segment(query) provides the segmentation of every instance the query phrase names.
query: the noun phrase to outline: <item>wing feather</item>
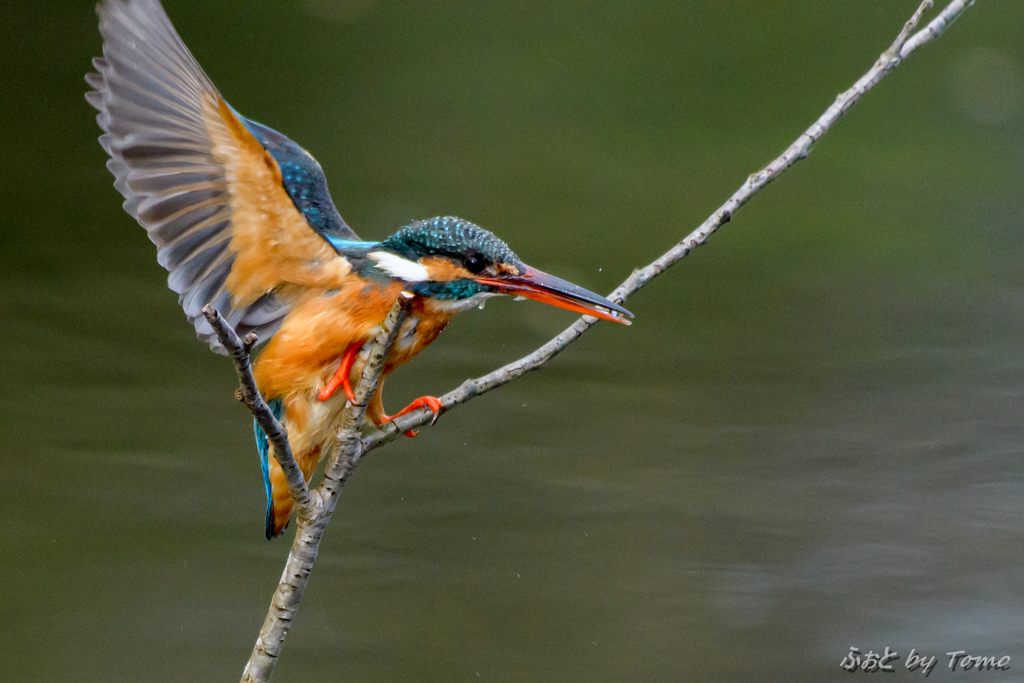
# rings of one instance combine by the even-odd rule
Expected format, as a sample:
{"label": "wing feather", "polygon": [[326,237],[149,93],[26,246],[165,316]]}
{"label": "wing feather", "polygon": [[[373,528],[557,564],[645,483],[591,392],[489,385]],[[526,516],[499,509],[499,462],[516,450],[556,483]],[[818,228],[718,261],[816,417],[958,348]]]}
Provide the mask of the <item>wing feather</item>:
{"label": "wing feather", "polygon": [[[304,150],[281,134],[241,118],[230,108],[181,40],[157,0],[104,0],[98,7],[105,56],[93,60],[97,72],[85,76],[91,90],[85,99],[99,111],[97,119],[104,132],[99,141],[110,157],[107,164],[124,199],[124,208],[144,227],[157,248],[159,263],[169,271],[168,283],[200,338],[221,354],[225,352],[200,310],[212,302],[241,335],[254,330],[266,342],[295,302],[312,290],[337,288],[350,270],[349,262],[329,240],[359,240],[341,218],[330,199],[321,168]],[[281,164],[289,165],[288,179],[282,177]]]}

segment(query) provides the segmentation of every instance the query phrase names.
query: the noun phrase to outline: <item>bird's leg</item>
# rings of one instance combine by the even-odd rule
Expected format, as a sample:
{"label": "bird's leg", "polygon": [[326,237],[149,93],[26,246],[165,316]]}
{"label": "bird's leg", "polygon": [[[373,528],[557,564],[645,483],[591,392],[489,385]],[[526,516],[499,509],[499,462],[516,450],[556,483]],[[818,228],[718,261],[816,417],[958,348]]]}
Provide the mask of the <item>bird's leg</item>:
{"label": "bird's leg", "polygon": [[[429,407],[435,415],[431,424],[434,424],[444,409],[438,398],[431,396],[425,396],[417,399],[404,409],[393,415],[389,416],[384,413],[381,397],[381,386],[368,404],[367,417],[379,427],[392,420],[422,407]],[[409,437],[414,437],[419,433],[411,430],[404,433]]]}
{"label": "bird's leg", "polygon": [[317,400],[322,402],[331,398],[339,387],[343,387],[346,396],[354,405],[356,401],[354,392],[349,379],[352,367],[363,345],[361,341],[350,345],[343,356],[338,369],[327,384],[323,387],[317,396]]}
{"label": "bird's leg", "polygon": [[[382,378],[376,391],[368,403],[366,413],[367,418],[379,427],[392,420],[422,407],[429,407],[434,414],[431,424],[435,424],[440,414],[444,409],[439,399],[433,396],[426,396],[418,398],[398,413],[389,416],[384,411],[382,398],[384,379]],[[409,437],[417,436],[418,432],[411,430],[404,433]]]}
{"label": "bird's leg", "polygon": [[[430,425],[435,424],[440,414],[444,409],[439,399],[433,396],[424,396],[415,400],[406,407],[395,414],[391,416],[383,415],[382,424],[402,416],[422,407],[428,407],[433,413],[433,418]],[[409,437],[414,437],[418,435],[417,431],[410,430],[404,433]]]}

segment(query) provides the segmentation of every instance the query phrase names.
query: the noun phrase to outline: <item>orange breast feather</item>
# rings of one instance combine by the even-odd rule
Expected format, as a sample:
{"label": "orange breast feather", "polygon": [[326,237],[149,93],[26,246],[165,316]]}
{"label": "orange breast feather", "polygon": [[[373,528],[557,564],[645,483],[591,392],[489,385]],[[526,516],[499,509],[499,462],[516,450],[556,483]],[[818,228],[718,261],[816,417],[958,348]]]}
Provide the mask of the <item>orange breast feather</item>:
{"label": "orange breast feather", "polygon": [[309,298],[300,303],[285,319],[281,327],[264,349],[257,360],[254,371],[259,388],[268,397],[285,396],[297,392],[318,390],[336,366],[337,362],[351,344],[368,340],[386,316],[401,289],[397,282],[375,287],[353,274],[345,279],[337,292]]}
{"label": "orange breast feather", "polygon": [[[317,392],[336,370],[341,357],[350,345],[370,341],[391,308],[402,287],[395,282],[381,287],[370,286],[353,274],[338,292],[306,300],[292,311],[256,361],[254,371],[258,386],[265,396],[274,397]],[[408,317],[391,350],[383,374],[388,375],[396,368],[408,362],[427,346],[434,341],[451,319],[452,314],[435,306],[433,302],[417,298],[410,309]],[[363,361],[356,361],[349,380],[357,383],[362,372]]]}

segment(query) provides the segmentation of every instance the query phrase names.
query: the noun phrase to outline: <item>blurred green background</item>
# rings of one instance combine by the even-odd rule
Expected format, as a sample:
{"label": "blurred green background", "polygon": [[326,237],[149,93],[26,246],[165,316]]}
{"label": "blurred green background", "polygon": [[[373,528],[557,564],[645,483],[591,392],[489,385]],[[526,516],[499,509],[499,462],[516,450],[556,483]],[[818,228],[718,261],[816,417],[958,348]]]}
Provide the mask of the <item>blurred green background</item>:
{"label": "blurred green background", "polygon": [[[944,37],[920,50],[853,109],[805,160],[760,194],[711,241],[632,299],[633,327],[601,325],[543,370],[444,416],[437,426],[366,458],[346,488],[274,681],[623,681],[846,680],[838,664],[850,647],[940,655],[932,680],[950,680],[945,651],[1013,657],[1009,677],[1024,664],[1024,8],[1017,0],[980,0]],[[497,233],[531,264],[603,293],[693,229],[752,173],[782,150],[886,50],[917,1],[465,2],[166,0],[166,9],[197,58],[236,109],[291,136],[321,160],[342,215],[364,238],[379,239],[413,218],[457,214]],[[2,182],[0,186],[0,574],[0,668],[8,681],[209,681],[237,679],[253,644],[291,541],[263,540],[263,489],[248,415],[233,398],[233,367],[194,338],[142,229],[120,209],[81,79],[101,47],[91,1],[5,0],[0,10]],[[568,312],[502,299],[458,319],[437,343],[389,381],[389,408],[424,393],[440,393],[532,350],[574,320]]]}

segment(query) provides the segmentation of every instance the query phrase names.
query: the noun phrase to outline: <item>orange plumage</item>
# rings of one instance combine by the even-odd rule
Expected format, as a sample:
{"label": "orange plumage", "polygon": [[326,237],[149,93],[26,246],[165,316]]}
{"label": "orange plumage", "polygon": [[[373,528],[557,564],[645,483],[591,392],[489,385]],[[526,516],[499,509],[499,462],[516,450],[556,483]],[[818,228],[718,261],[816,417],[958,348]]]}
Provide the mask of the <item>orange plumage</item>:
{"label": "orange plumage", "polygon": [[[455,314],[497,294],[515,294],[625,324],[628,311],[602,297],[525,265],[501,240],[469,222],[450,217],[414,222],[380,242],[362,241],[343,221],[330,197],[322,169],[306,151],[280,133],[240,116],[230,107],[186,48],[157,0],[103,0],[98,8],[105,52],[86,79],[93,89],[85,97],[99,111],[100,139],[126,211],[136,218],[156,245],[158,262],[169,271],[168,284],[200,336],[216,351],[225,353],[201,310],[211,304],[241,336],[254,331],[265,345],[253,364],[257,386],[286,427],[294,454],[307,480],[332,443],[346,397],[335,389],[358,378],[366,361],[353,355],[368,343],[403,288],[417,295],[385,363],[383,378],[434,341]],[[284,476],[261,429],[255,430],[268,500],[266,531],[268,538],[283,532],[293,507]],[[388,420],[382,401],[383,380],[367,406],[367,417],[378,426]],[[423,397],[405,410],[424,404],[436,413],[442,408],[435,397]],[[355,359],[346,378],[342,359]]]}

